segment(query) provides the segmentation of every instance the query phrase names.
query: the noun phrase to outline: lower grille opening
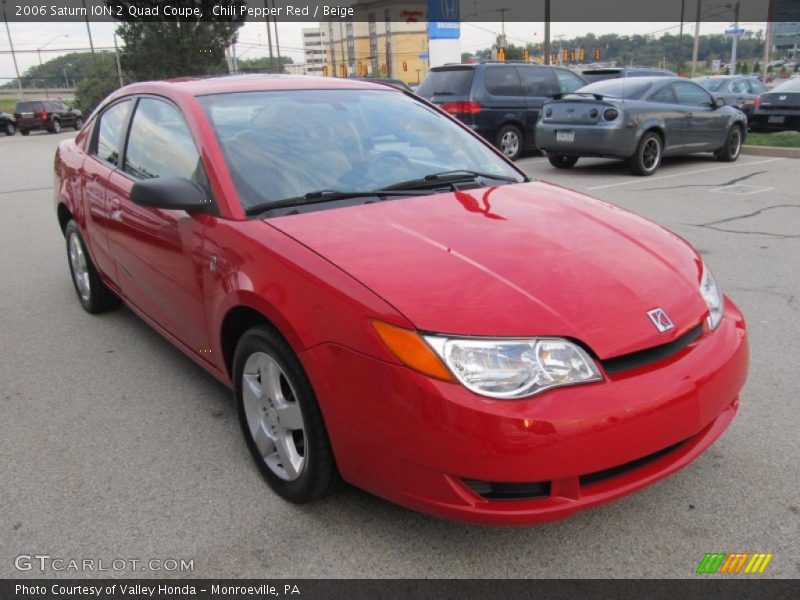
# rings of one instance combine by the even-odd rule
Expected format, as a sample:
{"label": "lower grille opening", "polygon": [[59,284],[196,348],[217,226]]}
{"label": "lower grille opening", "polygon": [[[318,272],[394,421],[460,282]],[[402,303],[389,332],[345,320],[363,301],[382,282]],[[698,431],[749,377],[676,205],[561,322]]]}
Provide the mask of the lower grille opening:
{"label": "lower grille opening", "polygon": [[484,498],[492,500],[521,500],[542,497],[546,497],[550,495],[551,482],[515,483],[489,482],[474,480],[464,480],[464,483],[475,492]]}
{"label": "lower grille opening", "polygon": [[643,457],[621,465],[592,473],[586,474],[579,477],[579,483],[581,487],[606,480],[612,478],[641,467],[662,457],[678,449],[687,440],[684,440],[659,451]]}

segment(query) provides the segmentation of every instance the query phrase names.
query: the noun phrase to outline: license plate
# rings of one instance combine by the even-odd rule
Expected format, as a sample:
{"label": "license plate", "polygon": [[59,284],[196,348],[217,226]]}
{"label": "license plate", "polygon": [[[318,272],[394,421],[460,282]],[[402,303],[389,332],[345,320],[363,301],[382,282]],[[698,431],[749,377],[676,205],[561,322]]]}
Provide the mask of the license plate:
{"label": "license plate", "polygon": [[780,124],[784,123],[785,117],[786,116],[769,116],[768,121],[770,123]]}
{"label": "license plate", "polygon": [[563,143],[570,143],[574,142],[575,131],[556,131],[556,141]]}

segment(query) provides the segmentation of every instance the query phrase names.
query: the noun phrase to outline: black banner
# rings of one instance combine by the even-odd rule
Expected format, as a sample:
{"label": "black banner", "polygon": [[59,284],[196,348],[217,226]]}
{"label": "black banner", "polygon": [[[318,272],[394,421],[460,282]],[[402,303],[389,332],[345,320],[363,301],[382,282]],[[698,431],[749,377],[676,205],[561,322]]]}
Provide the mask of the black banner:
{"label": "black banner", "polygon": [[671,22],[700,20],[707,22],[757,22],[800,22],[800,0],[742,0],[726,2],[711,2],[707,0],[504,0],[500,3],[494,0],[135,0],[8,0],[4,3],[5,17],[10,22],[50,22],[136,20],[142,21],[205,20],[264,21],[269,18],[287,22],[364,21],[427,21],[428,13],[460,15],[460,20],[470,22],[543,22],[548,7],[551,22]]}
{"label": "black banner", "polygon": [[58,600],[92,598],[107,600],[198,600],[295,598],[305,600],[409,600],[419,598],[442,600],[562,600],[608,600],[625,598],[670,599],[692,600],[696,598],[713,599],[793,600],[800,597],[800,580],[768,580],[700,576],[692,580],[338,580],[282,580],[128,580],[85,580],[71,579],[49,580],[0,580],[0,597],[4,600]]}

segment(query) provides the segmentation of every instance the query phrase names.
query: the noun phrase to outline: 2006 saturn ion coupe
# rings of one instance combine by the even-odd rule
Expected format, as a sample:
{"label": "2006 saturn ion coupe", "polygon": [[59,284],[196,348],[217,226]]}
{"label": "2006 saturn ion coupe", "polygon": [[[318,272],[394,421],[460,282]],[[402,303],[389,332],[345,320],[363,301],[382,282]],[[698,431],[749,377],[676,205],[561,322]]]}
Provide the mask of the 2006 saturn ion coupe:
{"label": "2006 saturn ion coupe", "polygon": [[133,84],[117,91],[96,110],[78,136],[59,145],[55,165],[55,200],[77,298],[90,314],[125,304],[219,380],[232,387],[246,443],[267,483],[282,497],[298,504],[323,497],[341,479],[402,505],[447,518],[490,524],[525,524],[561,518],[644,487],[692,462],[722,434],[735,414],[749,359],[742,313],[721,292],[697,252],[677,236],[630,213],[563,188],[531,180],[482,139],[426,101],[386,85],[348,80],[276,76],[250,76]]}

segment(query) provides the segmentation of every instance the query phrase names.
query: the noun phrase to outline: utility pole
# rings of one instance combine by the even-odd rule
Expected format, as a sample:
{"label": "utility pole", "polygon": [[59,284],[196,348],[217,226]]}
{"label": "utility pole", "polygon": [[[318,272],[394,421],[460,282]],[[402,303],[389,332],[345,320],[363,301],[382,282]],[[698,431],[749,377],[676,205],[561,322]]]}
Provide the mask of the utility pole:
{"label": "utility pole", "polygon": [[[56,40],[62,37],[69,37],[69,34],[61,34],[54,37],[37,49],[38,61],[39,61],[40,71],[43,64],[41,54],[41,50]],[[47,77],[44,78],[45,84],[46,96],[49,100],[49,86],[48,79]]]}
{"label": "utility pole", "polygon": [[766,78],[768,66],[769,65],[771,50],[773,31],[773,25],[772,21],[767,21],[766,26],[764,45],[763,74],[764,78]]}
{"label": "utility pole", "polygon": [[15,52],[11,36],[7,18],[5,4],[6,6],[6,0],[2,0],[2,4],[3,16],[7,33],[16,75],[19,92],[19,96],[21,100],[24,99],[24,93],[21,81]]}
{"label": "utility pole", "polygon": [[93,62],[96,65],[96,57],[90,26],[88,15],[89,14],[86,5],[86,1],[82,0],[83,7],[84,11],[86,25],[89,41]]}
{"label": "utility pole", "polygon": [[[274,61],[272,41],[272,36],[270,24],[272,18],[267,14],[265,22],[268,38],[269,54],[269,58],[270,72],[274,72]],[[268,1],[264,0],[264,6],[267,12],[269,12]]]}
{"label": "utility pole", "polygon": [[114,47],[116,63],[119,82],[120,87],[124,86],[119,53],[116,34],[114,34],[113,37],[114,43]]}
{"label": "utility pole", "polygon": [[[283,70],[281,59],[278,31],[277,22],[277,18],[273,19],[275,37],[277,58],[278,60],[278,72],[282,74]],[[275,9],[275,0],[271,0],[272,8]]]}
{"label": "utility pole", "polygon": [[550,24],[550,0],[545,0],[544,9],[544,42],[543,46],[544,56],[544,65],[550,65],[551,60]]}
{"label": "utility pole", "polygon": [[683,32],[684,32],[685,6],[685,0],[681,0],[680,25],[678,44],[677,51],[677,62],[676,69],[679,76],[681,72],[682,58]]}
{"label": "utility pole", "polygon": [[696,73],[696,64],[698,59],[699,43],[700,22],[701,18],[701,12],[702,0],[697,0],[697,6],[695,28],[693,43],[692,61],[691,70],[691,77],[694,77]]}
{"label": "utility pole", "polygon": [[732,75],[736,75],[737,65],[737,57],[739,18],[740,2],[737,0],[734,10],[734,31],[732,43],[730,67],[729,73]]}

